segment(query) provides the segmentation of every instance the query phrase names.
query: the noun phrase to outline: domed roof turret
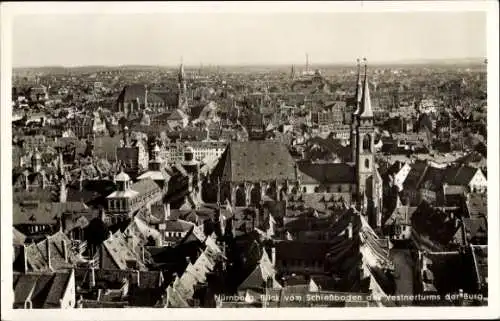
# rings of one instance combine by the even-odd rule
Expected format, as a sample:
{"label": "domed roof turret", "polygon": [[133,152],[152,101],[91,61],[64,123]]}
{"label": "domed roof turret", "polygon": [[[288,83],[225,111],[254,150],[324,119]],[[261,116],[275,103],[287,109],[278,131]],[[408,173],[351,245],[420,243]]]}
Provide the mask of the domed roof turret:
{"label": "domed roof turret", "polygon": [[120,173],[115,176],[115,181],[125,181],[125,182],[130,180],[130,179],[129,175],[124,172],[123,173],[123,169]]}
{"label": "domed roof turret", "polygon": [[42,156],[38,149],[39,148],[35,148],[35,150],[32,157],[35,159],[40,160],[42,159]]}

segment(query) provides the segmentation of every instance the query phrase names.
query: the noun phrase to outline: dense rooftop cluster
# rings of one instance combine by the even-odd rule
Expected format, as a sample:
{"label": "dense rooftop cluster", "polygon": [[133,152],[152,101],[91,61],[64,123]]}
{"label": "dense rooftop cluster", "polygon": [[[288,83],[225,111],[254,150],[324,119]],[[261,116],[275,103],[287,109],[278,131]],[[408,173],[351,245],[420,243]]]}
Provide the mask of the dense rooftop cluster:
{"label": "dense rooftop cluster", "polygon": [[[14,71],[12,106],[13,186],[14,308],[104,308],[137,307],[175,308],[200,307],[283,307],[449,305],[485,305],[488,293],[487,260],[486,73],[483,66],[368,66],[327,67],[316,70],[279,69],[181,68],[175,70],[157,67],[48,69]],[[433,296],[433,300],[417,300],[419,294]],[[360,298],[354,301],[339,300],[348,296]],[[464,299],[464,294],[474,294],[474,299]],[[450,300],[446,294],[460,294]]]}

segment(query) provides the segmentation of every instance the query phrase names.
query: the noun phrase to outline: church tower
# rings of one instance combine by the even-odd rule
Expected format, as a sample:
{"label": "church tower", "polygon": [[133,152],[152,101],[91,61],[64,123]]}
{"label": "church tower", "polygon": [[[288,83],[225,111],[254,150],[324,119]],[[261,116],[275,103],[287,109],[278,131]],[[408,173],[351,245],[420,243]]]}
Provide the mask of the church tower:
{"label": "church tower", "polygon": [[183,109],[188,106],[187,105],[187,86],[184,68],[182,60],[181,62],[178,74],[178,108]]}
{"label": "church tower", "polygon": [[[362,96],[359,113],[359,120],[357,126],[357,144],[356,167],[358,194],[358,204],[363,205],[366,199],[370,199],[373,192],[373,183],[375,176],[375,160],[374,137],[374,122],[370,96],[369,85],[367,74],[366,58],[365,61],[365,71]],[[367,211],[366,205],[363,206],[363,211]]]}
{"label": "church tower", "polygon": [[357,59],[357,79],[354,110],[352,115],[351,126],[350,144],[351,148],[351,161],[355,163],[357,154],[357,127],[358,127],[360,107],[362,98],[362,91],[361,72],[360,59]]}

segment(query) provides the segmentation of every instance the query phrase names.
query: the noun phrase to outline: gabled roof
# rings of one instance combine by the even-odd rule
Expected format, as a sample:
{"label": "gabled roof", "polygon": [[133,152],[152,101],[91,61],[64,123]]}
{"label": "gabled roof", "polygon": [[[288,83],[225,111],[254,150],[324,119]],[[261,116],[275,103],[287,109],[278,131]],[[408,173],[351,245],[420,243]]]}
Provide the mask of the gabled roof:
{"label": "gabled roof", "polygon": [[294,166],[295,162],[289,152],[286,146],[280,143],[269,141],[250,141],[246,142],[231,142],[229,146],[224,153],[216,167],[214,168],[213,175],[220,177],[222,181],[237,182],[253,182],[281,180],[287,179],[291,181],[295,181],[295,170]]}
{"label": "gabled roof", "polygon": [[471,248],[475,267],[476,275],[477,280],[482,284],[488,284],[488,245],[471,245]]}
{"label": "gabled roof", "polygon": [[120,232],[113,234],[103,242],[102,246],[107,252],[112,259],[117,268],[124,270],[127,269],[127,261],[137,261],[136,255],[132,252],[127,243]]}
{"label": "gabled roof", "polygon": [[175,109],[168,117],[168,120],[181,120],[188,119],[188,117],[183,111],[179,109]]}
{"label": "gabled roof", "polygon": [[63,213],[83,212],[88,211],[88,207],[84,203],[78,202],[67,202],[63,203],[47,202],[38,202],[15,203],[13,205],[13,225],[28,224],[47,224],[51,225],[56,224]]}
{"label": "gabled roof", "polygon": [[248,276],[238,287],[239,290],[250,289],[259,289],[263,287],[264,282],[267,282],[268,278],[273,278],[273,284],[275,284],[277,288],[282,288],[276,281],[274,277],[276,272],[265,250],[264,250],[260,260],[255,268]]}
{"label": "gabled roof", "polygon": [[72,272],[58,272],[56,273],[33,274],[35,273],[24,274],[14,273],[14,304],[19,305],[23,304],[29,299],[32,303],[34,308],[60,308],[60,302],[68,286],[69,280],[71,278]]}
{"label": "gabled roof", "polygon": [[299,162],[298,165],[302,178],[302,182],[306,184],[355,184],[355,169],[353,166],[343,163],[321,163]]}
{"label": "gabled roof", "polygon": [[471,193],[469,193],[466,202],[466,204],[469,216],[473,217],[484,216],[482,215],[487,216],[487,212],[488,208],[487,203],[487,196],[481,194]]}
{"label": "gabled roof", "polygon": [[13,226],[13,244],[16,245],[21,245],[25,243],[26,237],[26,236],[15,228]]}
{"label": "gabled roof", "polygon": [[66,291],[69,284],[69,280],[71,276],[71,273],[55,273],[55,276],[53,278],[51,287],[44,303],[43,308],[59,308],[61,304],[60,299],[62,299]]}
{"label": "gabled roof", "polygon": [[[435,208],[425,201],[422,201],[413,214],[411,219],[412,223],[412,233],[418,242],[418,244],[436,250],[440,250],[448,248],[454,237],[460,227],[455,220],[450,220],[450,214],[445,212],[439,208]],[[458,216],[454,214],[456,218]]]}
{"label": "gabled roof", "polygon": [[450,185],[458,185],[465,186],[469,184],[476,173],[481,170],[479,169],[467,166],[459,166],[461,167],[456,167],[450,172],[448,177],[447,178],[447,183]]}
{"label": "gabled roof", "polygon": [[468,235],[471,239],[480,238],[487,238],[488,230],[487,221],[486,217],[482,216],[484,217],[463,218],[463,223],[465,227],[465,230]]}

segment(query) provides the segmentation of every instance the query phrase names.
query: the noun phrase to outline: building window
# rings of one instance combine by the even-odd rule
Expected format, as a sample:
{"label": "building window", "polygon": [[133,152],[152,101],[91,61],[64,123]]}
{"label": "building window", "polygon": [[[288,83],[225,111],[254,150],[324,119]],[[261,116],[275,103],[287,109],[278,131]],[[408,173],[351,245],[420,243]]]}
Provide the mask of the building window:
{"label": "building window", "polygon": [[363,141],[362,148],[363,146],[363,151],[370,151],[371,149],[371,137],[368,133],[367,135],[363,137]]}
{"label": "building window", "polygon": [[365,168],[370,168],[370,161],[367,159],[365,159]]}

